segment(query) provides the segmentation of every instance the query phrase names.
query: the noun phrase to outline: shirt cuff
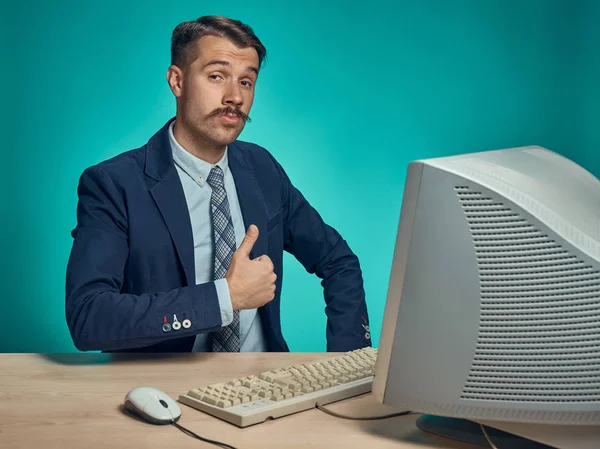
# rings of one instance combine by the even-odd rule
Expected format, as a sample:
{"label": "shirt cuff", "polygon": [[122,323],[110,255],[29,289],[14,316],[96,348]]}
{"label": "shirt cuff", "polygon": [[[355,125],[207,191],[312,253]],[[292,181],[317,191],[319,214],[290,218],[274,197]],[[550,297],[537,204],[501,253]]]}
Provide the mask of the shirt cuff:
{"label": "shirt cuff", "polygon": [[224,277],[220,279],[214,281],[214,282],[219,302],[220,310],[221,314],[222,326],[226,326],[230,324],[233,320],[233,312],[229,289],[228,286],[227,281]]}

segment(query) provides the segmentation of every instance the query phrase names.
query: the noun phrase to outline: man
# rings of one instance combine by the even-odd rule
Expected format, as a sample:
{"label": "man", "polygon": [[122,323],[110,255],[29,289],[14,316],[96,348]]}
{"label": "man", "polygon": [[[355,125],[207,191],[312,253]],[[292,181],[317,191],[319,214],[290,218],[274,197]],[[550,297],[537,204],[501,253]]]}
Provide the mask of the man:
{"label": "man", "polygon": [[345,351],[371,345],[361,270],[357,259],[341,236],[324,222],[293,184],[269,152],[259,146],[237,140],[248,118],[265,49],[250,27],[229,18],[209,16],[178,25],[172,34],[172,60],[166,78],[176,99],[176,115],[144,145],[84,170],[78,188],[77,226],[72,233],[74,242],[67,269],[66,296],[66,317],[73,340],[78,350],[171,352],[176,351],[290,351],[281,332],[280,314],[283,250],[293,254],[307,270],[322,279],[328,319],[326,334],[328,351]]}

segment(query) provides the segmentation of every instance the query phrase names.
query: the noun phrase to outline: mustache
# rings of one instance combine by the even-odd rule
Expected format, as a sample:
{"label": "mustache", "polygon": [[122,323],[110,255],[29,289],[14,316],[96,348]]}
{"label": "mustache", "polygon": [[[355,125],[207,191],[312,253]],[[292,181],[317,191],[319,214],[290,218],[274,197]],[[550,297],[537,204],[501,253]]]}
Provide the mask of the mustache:
{"label": "mustache", "polygon": [[222,108],[218,108],[214,110],[209,114],[208,114],[207,118],[211,118],[220,116],[228,113],[237,115],[240,118],[245,122],[250,122],[251,118],[246,114],[238,108],[228,107],[224,107]]}

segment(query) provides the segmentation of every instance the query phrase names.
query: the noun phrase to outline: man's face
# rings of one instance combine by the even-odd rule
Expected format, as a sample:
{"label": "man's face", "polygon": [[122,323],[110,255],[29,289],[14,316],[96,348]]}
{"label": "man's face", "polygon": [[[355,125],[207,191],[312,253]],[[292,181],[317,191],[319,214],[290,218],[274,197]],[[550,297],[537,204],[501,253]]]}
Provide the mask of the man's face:
{"label": "man's face", "polygon": [[259,64],[258,54],[253,47],[239,48],[227,39],[213,36],[203,36],[197,43],[197,58],[183,70],[181,89],[175,92],[179,99],[180,104],[178,120],[182,120],[186,128],[194,138],[205,142],[210,145],[223,146],[230,144],[238,137],[243,129],[254,99],[254,89],[258,74]]}

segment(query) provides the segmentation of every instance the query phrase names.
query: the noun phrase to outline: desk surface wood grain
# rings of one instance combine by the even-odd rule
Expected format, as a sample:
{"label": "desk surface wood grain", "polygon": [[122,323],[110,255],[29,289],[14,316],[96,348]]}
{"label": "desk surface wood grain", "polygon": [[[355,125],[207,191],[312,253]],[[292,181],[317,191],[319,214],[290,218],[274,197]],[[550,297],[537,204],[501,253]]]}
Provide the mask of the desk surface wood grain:
{"label": "desk surface wood grain", "polygon": [[[150,355],[82,353],[78,354],[0,354],[0,448],[77,448],[84,449],[107,448],[214,448],[218,447],[190,437],[173,426],[155,426],[136,419],[121,410],[126,393],[137,386],[152,386],[175,398],[192,388],[261,372],[271,369],[328,357],[333,354],[311,353],[170,354],[154,354]],[[472,449],[476,446],[456,442],[421,432],[415,425],[416,415],[411,415],[376,421],[353,421],[330,416],[316,409],[303,412],[242,429],[181,404],[182,416],[179,423],[205,438],[221,441],[240,449],[290,448],[367,449],[416,449],[441,448]],[[396,411],[376,402],[370,393],[326,406],[331,410],[354,416],[376,416]]]}

